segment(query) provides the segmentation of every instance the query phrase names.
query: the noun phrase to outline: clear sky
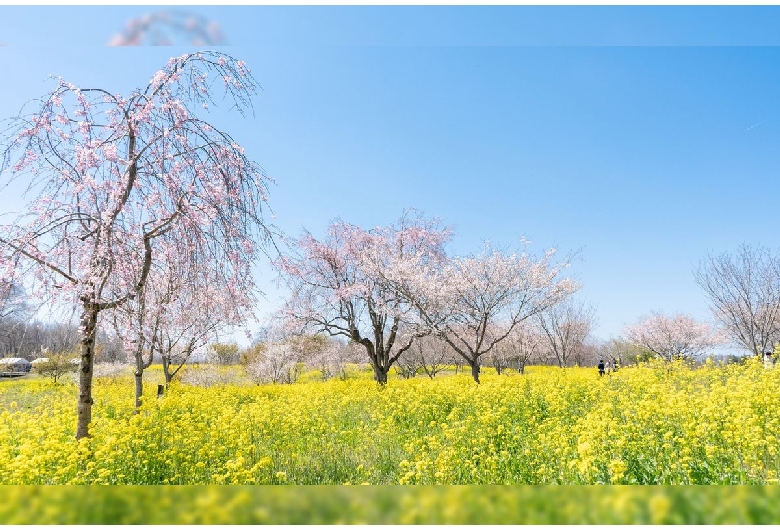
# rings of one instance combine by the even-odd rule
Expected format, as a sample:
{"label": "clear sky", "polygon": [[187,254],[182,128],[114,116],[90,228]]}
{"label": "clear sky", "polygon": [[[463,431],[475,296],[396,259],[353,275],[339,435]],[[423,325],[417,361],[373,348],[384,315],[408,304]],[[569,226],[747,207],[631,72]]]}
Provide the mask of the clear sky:
{"label": "clear sky", "polygon": [[[710,319],[706,301],[691,272],[707,252],[733,251],[744,242],[776,247],[777,229],[773,205],[780,192],[780,40],[778,7],[405,7],[196,7],[187,10],[219,22],[229,45],[221,49],[247,62],[262,86],[254,119],[242,120],[214,111],[214,122],[228,129],[275,180],[269,199],[279,227],[295,236],[305,228],[320,236],[335,217],[367,227],[394,223],[405,207],[416,207],[455,227],[454,253],[478,251],[483,240],[510,246],[526,235],[535,253],[554,245],[563,251],[582,250],[572,269],[584,286],[580,296],[597,307],[597,337],[609,338],[650,311],[685,312],[703,320]],[[0,6],[0,118],[16,114],[24,102],[47,91],[47,75],[57,74],[76,84],[125,91],[144,85],[169,57],[193,50],[193,46],[114,48],[103,46],[131,18],[162,7],[22,7]],[[278,302],[269,268],[261,264],[259,282],[269,296],[261,311],[270,311]],[[0,212],[18,208],[18,197],[0,196]]]}

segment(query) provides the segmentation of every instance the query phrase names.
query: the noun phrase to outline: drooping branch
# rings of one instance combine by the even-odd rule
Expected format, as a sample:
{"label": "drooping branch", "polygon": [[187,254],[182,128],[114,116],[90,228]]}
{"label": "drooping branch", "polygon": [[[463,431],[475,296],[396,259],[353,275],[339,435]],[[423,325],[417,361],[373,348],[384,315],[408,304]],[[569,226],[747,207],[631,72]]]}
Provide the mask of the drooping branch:
{"label": "drooping branch", "polygon": [[[177,268],[183,291],[189,284],[205,285],[224,291],[231,320],[241,322],[251,315],[256,291],[250,268],[273,234],[262,218],[269,181],[262,169],[229,134],[215,128],[197,114],[220,101],[241,112],[251,110],[257,84],[244,63],[222,53],[206,51],[173,58],[142,87],[125,96],[100,88],[82,88],[58,78],[52,92],[33,102],[34,112],[13,117],[0,135],[0,173],[4,190],[10,182],[26,178],[28,192],[36,195],[13,226],[0,229],[1,252],[34,268],[35,295],[49,296],[66,305],[79,301],[85,311],[82,320],[84,352],[79,407],[79,436],[86,436],[91,408],[91,367],[98,312],[119,310],[142,298],[173,258],[187,265]],[[152,349],[159,348],[162,337],[162,322],[151,330]]]}
{"label": "drooping branch", "polygon": [[0,238],[0,242],[8,246],[15,251],[43,266],[55,272],[74,284],[78,282],[78,280],[55,265],[50,263],[36,255],[30,253],[23,248],[7,240]]}

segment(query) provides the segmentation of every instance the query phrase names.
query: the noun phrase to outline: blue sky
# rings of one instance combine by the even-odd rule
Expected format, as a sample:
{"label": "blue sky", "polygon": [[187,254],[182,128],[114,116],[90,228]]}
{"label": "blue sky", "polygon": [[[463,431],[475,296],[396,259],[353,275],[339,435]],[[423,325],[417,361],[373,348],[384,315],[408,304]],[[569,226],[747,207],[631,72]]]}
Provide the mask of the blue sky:
{"label": "blue sky", "polygon": [[[454,252],[478,251],[483,240],[510,246],[526,235],[536,253],[552,245],[564,251],[582,250],[572,270],[584,285],[581,296],[597,307],[597,336],[607,339],[650,311],[685,312],[709,320],[706,300],[693,281],[692,270],[707,252],[731,251],[744,242],[776,247],[777,224],[771,209],[780,189],[780,115],[777,95],[780,88],[779,7],[403,7],[196,7],[188,9],[219,22],[230,45],[223,50],[246,61],[263,87],[252,121],[214,112],[214,120],[233,134],[276,181],[269,198],[278,226],[296,236],[304,227],[319,235],[335,217],[367,227],[395,222],[405,207],[417,207],[455,227]],[[194,49],[189,46],[120,48],[102,46],[130,18],[161,7],[20,7],[0,6],[0,95],[0,118],[14,115],[25,101],[46,91],[48,74],[60,75],[77,84],[125,91],[144,84],[169,57]],[[268,267],[259,266],[260,283],[270,297],[263,310],[274,308],[276,295]],[[0,212],[19,203],[11,195],[0,197]]]}

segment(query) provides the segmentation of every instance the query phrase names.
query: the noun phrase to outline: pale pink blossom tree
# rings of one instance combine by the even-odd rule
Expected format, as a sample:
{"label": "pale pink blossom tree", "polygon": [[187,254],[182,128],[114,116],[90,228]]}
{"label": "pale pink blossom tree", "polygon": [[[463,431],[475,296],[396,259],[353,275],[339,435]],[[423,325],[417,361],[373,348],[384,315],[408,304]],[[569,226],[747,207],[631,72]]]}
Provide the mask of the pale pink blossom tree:
{"label": "pale pink blossom tree", "polygon": [[0,174],[4,184],[23,179],[28,185],[26,212],[11,224],[0,227],[0,263],[17,263],[31,271],[24,281],[35,285],[39,294],[55,295],[61,302],[80,305],[82,343],[76,438],[88,437],[92,406],[92,377],[95,335],[100,313],[114,309],[141,295],[155,265],[165,258],[158,250],[165,245],[176,251],[181,261],[192,265],[188,271],[211,270],[215,289],[223,289],[236,301],[254,291],[249,267],[258,256],[269,233],[261,215],[269,182],[261,168],[228,133],[218,130],[204,119],[207,107],[223,101],[242,113],[250,108],[258,86],[244,63],[224,54],[207,51],[174,57],[143,87],[126,96],[101,88],[81,88],[59,78],[53,91],[33,103],[33,112],[11,119],[0,140],[2,151]]}
{"label": "pale pink blossom tree", "polygon": [[450,346],[443,339],[433,334],[423,337],[421,337],[411,349],[419,361],[419,366],[428,377],[432,379],[446,368],[451,362],[453,358],[454,352]]}
{"label": "pale pink blossom tree", "polygon": [[420,212],[406,211],[397,225],[367,230],[339,221],[330,225],[326,239],[320,240],[308,233],[295,243],[299,255],[288,254],[278,261],[281,277],[290,288],[291,294],[281,313],[283,319],[300,331],[323,332],[335,336],[343,336],[364,348],[378,383],[386,384],[388,372],[400,355],[410,347],[414,339],[427,333],[426,329],[412,327],[418,320],[413,314],[411,305],[381,273],[398,261],[407,260],[423,263],[439,259],[444,255],[443,247],[449,238],[449,229],[439,227],[438,220],[425,220]]}
{"label": "pale pink blossom tree", "polygon": [[735,253],[723,253],[719,255],[707,255],[694,272],[696,281],[708,298],[713,315],[730,337],[733,342],[749,351],[754,355],[761,356],[766,348],[772,348],[780,336],[780,255],[768,248],[760,246],[741,245]]}
{"label": "pale pink blossom tree", "polygon": [[315,337],[321,337],[325,340],[320,341],[318,347],[314,348],[308,348],[308,351],[303,352],[302,360],[308,367],[319,371],[322,379],[325,380],[336,377],[342,380],[348,378],[348,364],[358,364],[365,359],[365,355],[356,348],[350,347],[349,344],[343,341],[321,335],[315,335]]}
{"label": "pale pink blossom tree", "polygon": [[112,314],[115,331],[123,340],[135,364],[136,411],[140,408],[143,391],[143,373],[157,357],[161,360],[166,387],[181,369],[194,351],[208,344],[219,332],[231,327],[234,322],[247,322],[251,317],[255,298],[248,292],[237,298],[232,298],[236,293],[222,287],[225,280],[212,270],[179,259],[185,256],[178,253],[176,246],[162,245],[159,249],[159,260],[151,269],[145,287],[139,295],[116,309]]}
{"label": "pale pink blossom tree", "polygon": [[561,303],[556,304],[537,314],[534,320],[540,333],[545,338],[545,345],[550,353],[552,353],[561,369],[583,358],[582,353],[595,320],[595,309],[584,302],[570,299]]}
{"label": "pale pink blossom tree", "polygon": [[295,349],[292,343],[270,343],[249,362],[246,367],[247,376],[256,383],[290,384],[296,382],[300,374],[299,365],[301,361],[301,353]]}
{"label": "pale pink blossom tree", "polygon": [[[421,357],[423,349],[422,343],[424,339],[429,337],[420,337],[412,342],[412,346],[404,351],[398,358],[395,363],[396,373],[404,379],[415,377],[422,368],[422,361]],[[402,341],[405,337],[401,337]]]}
{"label": "pale pink blossom tree", "polygon": [[569,266],[569,258],[560,263],[554,263],[555,249],[548,250],[541,258],[536,258],[525,252],[506,252],[486,246],[480,254],[449,259],[442,267],[437,263],[425,263],[409,259],[401,261],[389,274],[398,290],[413,304],[422,323],[437,332],[470,367],[475,382],[479,383],[481,358],[507,337],[520,323],[566,298],[580,287],[573,279],[561,277],[564,269]]}
{"label": "pale pink blossom tree", "polygon": [[712,329],[708,324],[700,322],[688,315],[678,314],[670,317],[659,313],[652,313],[637,324],[625,327],[625,335],[631,342],[656,354],[665,360],[669,361],[680,358],[689,359],[695,358],[718,345],[725,343],[726,339],[721,332]]}
{"label": "pale pink blossom tree", "polygon": [[[499,376],[507,367],[517,369],[520,374],[524,374],[525,367],[530,363],[539,359],[543,351],[545,342],[544,338],[537,328],[532,324],[531,320],[527,319],[516,325],[503,341],[496,344],[488,355],[489,360]],[[504,329],[505,325],[499,327]]]}

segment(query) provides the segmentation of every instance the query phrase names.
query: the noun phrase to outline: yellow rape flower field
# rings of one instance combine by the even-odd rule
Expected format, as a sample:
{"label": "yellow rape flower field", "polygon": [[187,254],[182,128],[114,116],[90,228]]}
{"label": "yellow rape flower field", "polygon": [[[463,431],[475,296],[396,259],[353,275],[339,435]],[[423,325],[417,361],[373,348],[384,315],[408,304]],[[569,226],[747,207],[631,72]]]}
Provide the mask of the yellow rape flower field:
{"label": "yellow rape flower field", "polygon": [[497,375],[483,368],[482,384],[476,385],[468,374],[391,381],[386,387],[377,386],[366,373],[348,380],[307,381],[289,385],[222,384],[206,388],[175,383],[161,398],[155,398],[156,384],[147,383],[141,414],[134,414],[132,375],[96,379],[91,438],[76,442],[74,438],[77,385],[70,383],[55,385],[42,378],[0,381],[0,476],[4,485],[126,484],[147,485],[276,484],[390,485],[401,484],[545,484],[774,484],[778,482],[780,435],[780,370],[767,370],[752,360],[744,365],[687,367],[680,364],[633,367],[599,378],[594,369],[531,367],[524,374]]}

